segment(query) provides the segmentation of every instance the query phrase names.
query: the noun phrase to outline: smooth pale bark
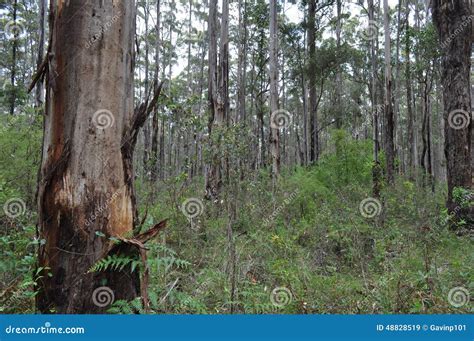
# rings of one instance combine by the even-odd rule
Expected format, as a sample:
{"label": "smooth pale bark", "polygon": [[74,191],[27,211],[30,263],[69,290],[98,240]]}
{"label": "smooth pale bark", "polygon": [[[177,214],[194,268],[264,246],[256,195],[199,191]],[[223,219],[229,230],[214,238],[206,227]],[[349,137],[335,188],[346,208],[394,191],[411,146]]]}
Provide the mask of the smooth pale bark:
{"label": "smooth pale bark", "polygon": [[316,59],[315,28],[316,4],[316,0],[309,0],[308,5],[308,27],[307,31],[308,37],[309,61],[309,105],[310,127],[310,163],[313,163],[317,161],[319,156],[319,143],[318,128],[317,109],[316,78],[315,57]]}
{"label": "smooth pale bark", "polygon": [[405,31],[405,73],[407,105],[407,144],[408,153],[407,164],[408,175],[410,179],[415,180],[415,151],[414,116],[412,92],[412,85],[411,64],[410,60],[411,52],[411,42],[409,18],[410,16],[410,1],[406,0],[406,14],[405,18],[406,22]]}
{"label": "smooth pale bark", "polygon": [[[370,89],[371,97],[371,102],[373,133],[373,154],[374,162],[372,170],[373,186],[373,194],[376,198],[380,196],[381,184],[380,178],[381,174],[379,156],[379,126],[378,119],[379,115],[377,96],[377,81],[378,77],[377,72],[377,46],[376,39],[370,39],[370,53],[371,75]],[[370,23],[375,21],[375,9],[373,0],[368,0],[368,14]]]}
{"label": "smooth pale bark", "polygon": [[208,126],[210,139],[211,157],[207,170],[206,177],[206,197],[213,200],[218,199],[222,186],[223,168],[220,154],[222,129],[226,122],[229,103],[228,101],[229,45],[228,39],[229,11],[229,7],[228,0],[223,0],[222,5],[222,16],[219,47],[219,64],[217,64],[217,0],[210,1],[209,14],[208,32],[209,38],[209,86],[208,95],[210,111],[210,118]]}
{"label": "smooth pale bark", "polygon": [[457,205],[453,199],[453,189],[457,187],[472,189],[471,138],[473,125],[471,107],[470,78],[472,42],[472,25],[462,25],[471,13],[470,3],[466,0],[453,1],[441,0],[433,0],[433,18],[438,32],[442,55],[442,76],[445,129],[445,151],[447,163],[447,172],[448,192],[447,207],[449,211],[470,222],[474,221],[472,210],[456,210]]}
{"label": "smooth pale bark", "polygon": [[[342,74],[341,65],[338,65],[337,68],[336,77],[335,100],[336,115],[335,116],[335,125],[337,129],[341,129],[343,124],[343,112],[341,100],[342,94],[341,94],[343,86],[342,83]],[[341,54],[341,43],[342,21],[341,17],[342,7],[342,0],[336,0],[336,11],[337,15],[336,32],[336,47],[337,55]]]}
{"label": "smooth pale bark", "polygon": [[401,32],[401,24],[402,0],[399,0],[398,4],[397,15],[397,27],[396,50],[396,69],[395,84],[394,107],[394,127],[395,125],[394,134],[395,134],[394,143],[395,148],[394,152],[396,156],[400,159],[400,166],[396,168],[398,172],[401,173],[401,168],[403,168],[403,152],[402,139],[399,137],[402,135],[400,130],[401,126],[399,123],[400,110],[401,84],[400,80],[401,68],[400,58]]}
{"label": "smooth pale bark", "polygon": [[122,237],[132,233],[137,218],[133,185],[132,154],[128,143],[123,144],[123,139],[130,131],[133,109],[133,63],[134,1],[125,2],[70,0],[51,2],[51,41],[47,82],[46,113],[44,117],[44,137],[38,194],[39,238],[45,242],[39,249],[38,264],[42,269],[37,298],[37,307],[41,312],[76,313],[104,312],[106,308],[101,308],[94,304],[92,294],[96,288],[106,285],[112,289],[116,299],[130,300],[139,295],[138,275],[127,272],[104,272],[88,273],[89,268],[108,252],[113,245],[109,237]]}
{"label": "smooth pale bark", "polygon": [[[13,115],[15,110],[16,100],[16,91],[15,87],[17,62],[17,48],[18,40],[16,36],[10,38],[13,40],[12,45],[12,60],[10,76],[11,91],[10,96],[10,114]],[[13,27],[16,27],[17,23],[17,10],[18,4],[17,0],[14,0],[13,7]]]}
{"label": "smooth pale bark", "polygon": [[[144,14],[145,30],[145,46],[144,65],[145,69],[144,90],[145,98],[148,94],[149,90],[149,62],[148,58],[149,54],[148,30],[149,14],[148,2],[144,2],[143,5]],[[146,121],[143,130],[144,142],[143,165],[144,173],[146,179],[150,179],[150,156],[151,140],[150,127],[148,121]]]}
{"label": "smooth pale bark", "polygon": [[[157,108],[154,112],[152,122],[151,154],[151,170],[150,168],[152,182],[156,181],[158,174],[162,174],[159,171],[158,146],[159,137],[159,120],[158,113],[159,109]],[[156,0],[156,16],[157,16],[155,28],[155,37],[156,41],[155,48],[155,65],[154,84],[157,85],[158,83],[159,69],[160,53],[160,25],[161,21],[160,10],[160,0]]]}
{"label": "smooth pale bark", "polygon": [[270,118],[271,122],[270,127],[270,150],[272,157],[272,174],[275,179],[280,175],[280,139],[278,123],[275,118],[278,116],[278,98],[279,94],[278,89],[278,58],[277,53],[278,47],[277,14],[277,5],[276,0],[270,0],[270,20],[269,27],[270,31],[269,54],[270,87],[270,110],[271,108]]}
{"label": "smooth pale bark", "polygon": [[394,182],[394,163],[395,159],[394,152],[394,118],[392,102],[392,91],[391,56],[390,28],[389,25],[389,15],[388,0],[384,0],[384,20],[385,42],[385,135],[386,172],[387,180],[390,185]]}
{"label": "smooth pale bark", "polygon": [[239,40],[238,63],[237,95],[237,120],[241,122],[245,125],[246,123],[246,80],[247,58],[247,0],[239,0]]}

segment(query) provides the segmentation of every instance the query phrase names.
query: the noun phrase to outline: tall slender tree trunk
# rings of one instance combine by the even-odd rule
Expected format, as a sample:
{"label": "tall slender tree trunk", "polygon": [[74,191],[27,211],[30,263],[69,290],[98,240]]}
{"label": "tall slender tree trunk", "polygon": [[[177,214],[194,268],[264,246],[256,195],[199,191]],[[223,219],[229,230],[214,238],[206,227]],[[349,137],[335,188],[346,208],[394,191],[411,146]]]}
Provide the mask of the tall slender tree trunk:
{"label": "tall slender tree trunk", "polygon": [[[143,5],[144,12],[145,30],[145,47],[144,64],[145,70],[144,89],[145,97],[148,96],[149,86],[149,62],[148,58],[149,54],[148,29],[149,13],[148,2],[144,2]],[[146,180],[151,178],[150,169],[150,154],[151,138],[149,122],[146,120],[143,130],[144,142],[143,165],[144,172]]]}
{"label": "tall slender tree trunk", "polygon": [[269,21],[270,31],[269,54],[270,82],[270,107],[271,111],[270,118],[270,149],[272,157],[272,174],[274,179],[278,177],[280,173],[280,144],[279,125],[278,118],[279,114],[278,109],[278,98],[279,94],[278,89],[278,57],[277,53],[278,49],[278,37],[277,14],[277,5],[276,0],[270,0],[270,17]]}
{"label": "tall slender tree trunk", "polygon": [[[44,59],[44,46],[45,36],[46,16],[46,12],[47,0],[39,0],[39,19],[38,40],[39,38],[38,45],[38,50],[37,52],[36,65],[38,71]],[[36,85],[35,96],[35,107],[40,108],[43,104],[44,90],[44,86],[42,81],[38,81]]]}
{"label": "tall slender tree trunk", "polygon": [[394,118],[392,102],[392,91],[391,56],[390,30],[389,21],[389,13],[388,0],[384,0],[384,20],[385,42],[385,135],[386,171],[387,180],[389,184],[393,184],[394,180],[394,162],[395,158],[394,155]]}
{"label": "tall slender tree trunk", "polygon": [[473,209],[466,209],[456,210],[457,205],[453,199],[453,190],[457,187],[472,189],[471,139],[473,125],[471,107],[470,78],[472,42],[472,25],[464,25],[466,18],[472,14],[470,2],[466,0],[453,1],[443,0],[433,0],[433,18],[437,29],[442,50],[442,75],[445,129],[445,152],[447,163],[447,172],[448,192],[447,207],[450,212],[455,214],[460,218],[464,218],[472,224],[474,219]]}
{"label": "tall slender tree trunk", "polygon": [[[17,44],[18,44],[16,36],[12,37],[13,41],[12,46],[12,60],[10,78],[11,87],[10,100],[10,114],[13,115],[15,110],[16,100],[16,90],[15,86],[16,82],[16,74],[17,52]],[[17,12],[18,4],[17,0],[14,0],[13,7],[13,27],[17,26]]]}
{"label": "tall slender tree trunk", "polygon": [[[371,94],[373,135],[373,155],[374,161],[372,170],[373,186],[373,194],[376,198],[380,196],[381,184],[381,168],[379,158],[379,126],[378,117],[379,111],[377,103],[377,82],[378,78],[377,71],[377,44],[375,39],[370,39],[371,79],[370,86],[371,84]],[[368,10],[369,22],[375,22],[375,9],[373,0],[368,0]],[[376,32],[377,36],[378,32]]]}
{"label": "tall slender tree trunk", "polygon": [[[151,175],[151,179],[154,183],[158,177],[159,163],[158,153],[159,131],[159,119],[158,115],[159,109],[157,108],[154,112],[152,121],[151,162],[150,169]],[[156,36],[155,37],[156,41],[155,46],[155,68],[154,81],[155,87],[158,83],[159,71],[160,34],[160,22],[161,18],[160,13],[160,0],[156,0],[156,16],[157,14],[155,29]]]}
{"label": "tall slender tree trunk", "polygon": [[397,17],[397,28],[396,51],[396,66],[395,85],[394,108],[394,136],[394,152],[395,156],[399,158],[400,164],[397,168],[397,172],[401,173],[403,166],[403,150],[400,127],[399,121],[400,111],[401,84],[400,77],[401,72],[400,53],[401,38],[400,38],[402,29],[401,24],[402,0],[399,0],[398,4]]}
{"label": "tall slender tree trunk", "polygon": [[[42,270],[36,307],[42,312],[75,313],[105,312],[106,307],[97,305],[97,290],[104,286],[108,286],[116,299],[130,300],[140,294],[137,273],[123,272],[88,273],[89,268],[113,247],[112,237],[123,237],[131,233],[137,221],[136,205],[133,184],[132,153],[136,135],[134,130],[133,85],[133,38],[135,22],[134,1],[123,2],[71,0],[67,2],[51,2],[51,28],[52,42],[47,81],[46,112],[44,119],[43,151],[38,192],[39,238],[46,242],[39,247],[39,266]],[[88,48],[83,43],[95,37],[99,40]],[[101,29],[109,25],[110,29]],[[110,17],[116,18],[107,22]],[[132,134],[134,139],[127,138]]]}
{"label": "tall slender tree trunk", "polygon": [[411,52],[411,45],[410,26],[409,22],[410,12],[410,1],[406,0],[406,10],[405,43],[405,76],[406,86],[407,108],[407,118],[408,122],[407,133],[408,162],[408,175],[410,179],[415,180],[415,145],[414,122],[413,100],[412,93],[412,87],[411,64],[410,60]]}
{"label": "tall slender tree trunk", "polygon": [[229,9],[228,4],[228,0],[223,0],[222,5],[222,15],[219,50],[219,65],[217,65],[217,0],[211,0],[209,8],[209,21],[208,25],[209,45],[209,85],[208,96],[211,115],[208,127],[209,131],[211,154],[210,162],[207,168],[206,179],[206,197],[213,200],[218,199],[222,186],[222,181],[223,173],[221,155],[220,157],[222,130],[225,124],[228,110],[228,74],[229,70],[228,59],[228,20],[229,22],[228,13]]}
{"label": "tall slender tree trunk", "polygon": [[[335,125],[337,129],[341,129],[343,122],[343,116],[342,101],[341,103],[342,96],[341,92],[343,88],[342,83],[342,72],[341,65],[337,66],[336,78],[335,99],[336,104],[335,106],[336,110],[335,121],[336,119]],[[341,19],[342,11],[342,0],[336,0],[336,12],[337,16],[336,31],[336,51],[338,58],[341,53],[341,44],[342,22],[342,17]]]}
{"label": "tall slender tree trunk", "polygon": [[309,58],[309,64],[310,68],[309,75],[309,105],[310,127],[310,163],[313,163],[317,161],[319,156],[319,141],[318,130],[317,107],[316,82],[316,72],[315,65],[316,67],[315,54],[316,49],[315,38],[315,24],[316,4],[316,0],[309,0],[308,5],[308,36]]}

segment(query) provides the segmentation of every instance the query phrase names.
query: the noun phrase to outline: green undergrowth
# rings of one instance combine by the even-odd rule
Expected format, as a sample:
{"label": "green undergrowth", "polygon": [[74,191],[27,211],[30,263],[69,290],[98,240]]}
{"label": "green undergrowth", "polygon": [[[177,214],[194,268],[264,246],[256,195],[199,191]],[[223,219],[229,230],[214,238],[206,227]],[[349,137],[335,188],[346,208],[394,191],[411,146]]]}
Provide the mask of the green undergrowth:
{"label": "green undergrowth", "polygon": [[[457,307],[450,303],[449,294],[454,288],[462,288],[474,294],[473,241],[467,234],[455,234],[445,223],[444,199],[446,195],[444,185],[436,183],[435,192],[400,174],[393,186],[384,185],[374,217],[365,217],[360,210],[361,201],[372,198],[372,147],[370,142],[353,140],[343,133],[335,131],[327,149],[316,165],[306,168],[285,169],[277,183],[273,185],[268,171],[231,174],[232,185],[224,187],[221,200],[214,202],[204,199],[204,180],[200,178],[188,179],[185,173],[153,185],[141,179],[136,184],[141,217],[145,216],[142,232],[164,219],[168,219],[168,226],[152,241],[148,243],[149,294],[150,306],[146,310],[139,298],[130,302],[117,300],[109,308],[109,313],[288,313],[292,314],[315,313],[473,313],[472,303]],[[14,219],[1,215],[2,229],[0,235],[2,286],[0,301],[0,313],[34,313],[34,284],[38,279],[34,269],[37,244],[43,241],[35,239],[34,182],[39,156],[31,151],[38,148],[40,132],[36,122],[31,139],[19,146],[14,145],[7,135],[24,134],[13,121],[1,137],[5,147],[1,155],[0,187],[2,203],[12,197],[24,198],[26,214]],[[125,259],[120,255],[101,260],[89,271],[99,271],[129,268],[143,271],[145,264],[137,259]],[[192,197],[200,214],[190,219],[183,213],[182,204]],[[15,173],[21,178],[14,182]]]}

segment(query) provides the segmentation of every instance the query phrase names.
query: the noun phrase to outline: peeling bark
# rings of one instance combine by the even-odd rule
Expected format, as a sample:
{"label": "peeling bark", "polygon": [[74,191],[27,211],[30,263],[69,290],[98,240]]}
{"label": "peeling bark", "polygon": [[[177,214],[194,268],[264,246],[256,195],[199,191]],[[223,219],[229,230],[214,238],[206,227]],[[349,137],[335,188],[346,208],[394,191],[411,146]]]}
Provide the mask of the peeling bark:
{"label": "peeling bark", "polygon": [[39,267],[43,268],[37,299],[37,307],[41,312],[74,313],[93,313],[104,312],[108,307],[99,307],[91,300],[94,289],[104,285],[111,288],[116,299],[132,299],[140,294],[138,275],[129,271],[120,272],[88,273],[89,269],[113,243],[108,237],[124,237],[132,234],[134,223],[137,219],[133,185],[132,152],[124,153],[123,136],[131,133],[133,108],[133,63],[134,1],[124,2],[71,0],[51,2],[50,14],[51,41],[48,71],[42,159],[38,192],[39,224],[39,236],[45,243],[39,248]]}

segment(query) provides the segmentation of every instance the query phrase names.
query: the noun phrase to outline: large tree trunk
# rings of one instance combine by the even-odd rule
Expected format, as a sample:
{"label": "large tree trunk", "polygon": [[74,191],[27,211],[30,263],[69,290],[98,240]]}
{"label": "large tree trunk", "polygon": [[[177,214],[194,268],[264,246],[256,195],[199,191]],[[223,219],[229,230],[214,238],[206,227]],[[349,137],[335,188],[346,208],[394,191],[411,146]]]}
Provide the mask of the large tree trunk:
{"label": "large tree trunk", "polygon": [[107,307],[103,307],[97,289],[106,285],[116,299],[131,299],[140,294],[137,273],[123,272],[113,272],[87,273],[91,266],[113,247],[112,237],[120,237],[131,233],[137,219],[133,182],[132,158],[133,143],[124,137],[130,136],[133,112],[133,67],[134,1],[120,1],[70,0],[68,1],[51,1],[51,26],[52,43],[49,56],[49,72],[47,80],[46,113],[44,117],[44,130],[43,151],[38,192],[39,226],[39,238],[44,241],[39,250],[39,267],[43,269],[37,299],[37,307],[41,312],[76,313],[104,312]]}
{"label": "large tree trunk", "polygon": [[[467,212],[455,209],[457,205],[453,200],[453,189],[457,187],[472,189],[471,138],[473,124],[472,119],[471,106],[470,77],[472,38],[472,26],[466,23],[466,18],[471,15],[470,1],[466,0],[453,1],[441,0],[433,0],[433,18],[438,32],[442,50],[442,76],[444,107],[445,133],[445,151],[447,163],[447,172],[448,192],[447,207],[449,211],[461,217],[465,216]],[[472,209],[470,215],[472,220]]]}
{"label": "large tree trunk", "polygon": [[278,89],[278,61],[277,50],[278,42],[277,19],[277,5],[276,0],[270,0],[270,13],[269,24],[270,32],[269,55],[270,87],[270,107],[271,111],[270,120],[270,150],[272,157],[272,174],[274,179],[278,177],[280,173],[280,138],[279,133],[280,123],[279,118],[280,114],[278,111],[278,98],[279,94]]}

